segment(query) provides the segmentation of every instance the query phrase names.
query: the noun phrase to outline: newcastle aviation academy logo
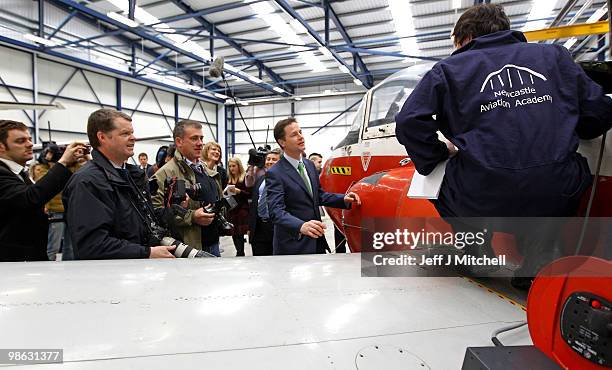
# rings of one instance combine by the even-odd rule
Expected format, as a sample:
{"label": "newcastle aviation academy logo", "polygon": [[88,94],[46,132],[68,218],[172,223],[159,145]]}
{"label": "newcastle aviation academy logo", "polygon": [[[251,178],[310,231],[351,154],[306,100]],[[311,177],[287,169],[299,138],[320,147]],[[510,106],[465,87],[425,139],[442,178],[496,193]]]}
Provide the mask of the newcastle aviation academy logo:
{"label": "newcastle aviation academy logo", "polygon": [[533,104],[552,103],[553,97],[549,94],[538,93],[538,89],[546,90],[547,84],[537,84],[538,80],[548,83],[548,79],[542,74],[526,67],[510,64],[508,64],[500,69],[489,74],[484,81],[480,90],[481,93],[488,93],[492,92],[494,100],[491,100],[480,106],[480,113],[488,112],[499,108],[510,109]]}

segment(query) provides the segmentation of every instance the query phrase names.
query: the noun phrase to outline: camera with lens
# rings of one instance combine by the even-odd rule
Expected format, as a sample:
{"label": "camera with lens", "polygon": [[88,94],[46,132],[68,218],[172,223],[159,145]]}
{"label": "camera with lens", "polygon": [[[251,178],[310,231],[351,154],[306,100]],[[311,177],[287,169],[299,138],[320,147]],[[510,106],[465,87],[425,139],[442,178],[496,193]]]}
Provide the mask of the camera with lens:
{"label": "camera with lens", "polygon": [[[38,158],[38,162],[43,164],[54,163],[58,162],[61,158],[65,151],[68,145],[59,145],[54,141],[47,141],[42,143],[42,150]],[[85,145],[84,155],[90,154],[91,148],[89,145]]]}
{"label": "camera with lens", "polygon": [[[202,189],[200,184],[189,185],[183,180],[173,177],[169,177],[165,179],[164,186],[165,190],[164,195],[164,208],[171,209],[178,215],[183,216],[187,211],[178,205],[187,199],[187,194],[191,199],[202,202]],[[225,196],[219,200],[203,207],[206,212],[215,214],[215,222],[219,225],[219,229],[222,235],[231,235],[234,225],[226,220],[224,213],[236,207],[238,202],[231,196]]]}
{"label": "camera with lens", "polygon": [[248,165],[255,166],[259,168],[264,168],[266,155],[270,152],[271,148],[268,144],[263,147],[256,148],[258,149],[253,148],[248,151],[249,157],[248,161]]}
{"label": "camera with lens", "polygon": [[217,221],[219,225],[219,229],[222,235],[231,235],[233,231],[234,225],[226,220],[224,213],[234,208],[238,204],[232,196],[226,196],[215,202],[208,205],[203,208],[208,213],[215,213],[215,221]]}
{"label": "camera with lens", "polygon": [[169,177],[165,179],[164,186],[165,191],[164,198],[164,203],[168,206],[179,204],[187,199],[187,196],[196,201],[201,201],[202,197],[202,189],[200,184],[188,185],[185,180],[181,180],[176,177]]}
{"label": "camera with lens", "polygon": [[167,230],[153,222],[151,222],[149,226],[148,245],[152,247],[160,245],[167,246],[174,246],[176,247],[173,251],[169,251],[177,258],[196,258],[217,257],[202,250],[198,250],[170,236],[165,236],[168,234]]}

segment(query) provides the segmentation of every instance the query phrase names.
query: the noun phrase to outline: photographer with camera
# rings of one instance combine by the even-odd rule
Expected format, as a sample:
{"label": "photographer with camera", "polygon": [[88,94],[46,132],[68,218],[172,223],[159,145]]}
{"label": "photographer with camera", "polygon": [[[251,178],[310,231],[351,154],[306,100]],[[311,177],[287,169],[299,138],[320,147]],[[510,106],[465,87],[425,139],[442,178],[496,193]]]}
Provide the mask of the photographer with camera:
{"label": "photographer with camera", "polygon": [[159,228],[154,224],[156,220],[150,200],[130,176],[130,172],[125,163],[134,153],[135,139],[131,117],[124,113],[111,109],[99,109],[89,116],[87,130],[89,141],[93,148],[92,154],[93,160],[89,162],[72,177],[64,190],[63,200],[67,225],[73,246],[75,259],[172,258],[176,247],[161,245],[160,236],[153,232]]}
{"label": "photographer with camera", "polygon": [[5,120],[0,120],[0,209],[0,261],[47,261],[47,236],[49,226],[47,216],[44,211],[44,205],[60,192],[73,173],[67,168],[77,162],[84,154],[85,147],[81,144],[73,143],[69,145],[58,160],[56,165],[48,171],[47,175],[35,184],[31,181],[25,166],[27,162],[33,159],[33,147],[32,138],[26,125],[20,122]]}
{"label": "photographer with camera", "polygon": [[199,160],[203,147],[203,139],[202,126],[198,121],[182,120],[175,125],[173,132],[176,149],[174,157],[156,172],[153,178],[157,184],[157,190],[153,196],[153,204],[156,209],[165,208],[165,195],[168,191],[166,187],[168,183],[167,178],[174,178],[184,181],[186,186],[193,188],[195,184],[199,189],[197,193],[197,199],[189,198],[180,205],[185,209],[184,214],[176,214],[171,221],[173,226],[183,241],[197,249],[201,249],[216,256],[220,256],[219,249],[219,236],[218,225],[215,221],[215,214],[207,211],[202,207],[216,202],[219,198],[216,182],[205,172],[204,164]]}
{"label": "photographer with camera", "polygon": [[[64,207],[62,201],[62,193],[60,192],[48,202],[45,206],[49,222],[47,253],[49,260],[55,261],[59,252],[61,251],[61,260],[74,260],[74,255],[72,245],[66,226],[64,215]],[[48,173],[50,169],[54,167],[60,159],[66,148],[65,146],[58,146],[54,141],[45,143],[43,149],[38,158],[38,162],[35,166],[38,170],[33,177],[34,181],[37,182]],[[83,156],[74,165],[67,167],[73,173],[81,167],[87,159],[87,156]]]}

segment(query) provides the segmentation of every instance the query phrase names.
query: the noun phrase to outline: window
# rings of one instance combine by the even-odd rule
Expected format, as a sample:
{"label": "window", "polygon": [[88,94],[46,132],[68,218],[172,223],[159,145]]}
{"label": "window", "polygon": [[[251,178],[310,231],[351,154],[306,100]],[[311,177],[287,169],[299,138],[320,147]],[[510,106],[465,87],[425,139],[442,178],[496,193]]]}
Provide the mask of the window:
{"label": "window", "polygon": [[395,123],[395,116],[401,109],[404,103],[416,85],[416,81],[406,80],[395,80],[375,90],[372,96],[368,128]]}

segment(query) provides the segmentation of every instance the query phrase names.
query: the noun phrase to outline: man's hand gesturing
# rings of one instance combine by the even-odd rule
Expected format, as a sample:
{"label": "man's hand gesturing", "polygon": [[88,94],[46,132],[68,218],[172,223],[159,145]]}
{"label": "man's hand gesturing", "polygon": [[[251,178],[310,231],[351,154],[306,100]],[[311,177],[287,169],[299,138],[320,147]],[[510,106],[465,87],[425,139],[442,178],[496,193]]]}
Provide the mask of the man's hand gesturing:
{"label": "man's hand gesturing", "polygon": [[318,238],[324,235],[326,227],[321,221],[313,220],[306,222],[301,226],[300,231],[301,234],[314,238]]}

